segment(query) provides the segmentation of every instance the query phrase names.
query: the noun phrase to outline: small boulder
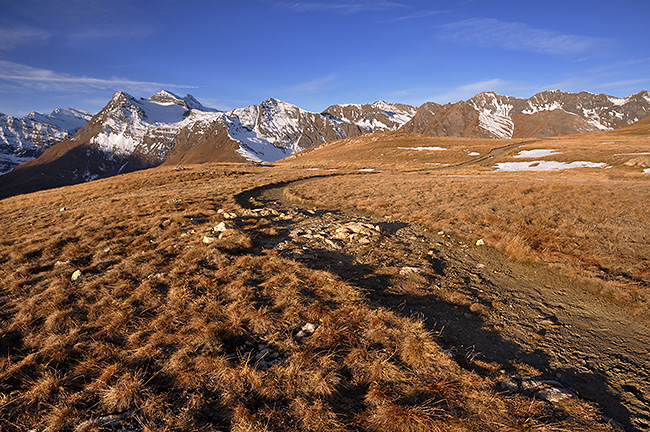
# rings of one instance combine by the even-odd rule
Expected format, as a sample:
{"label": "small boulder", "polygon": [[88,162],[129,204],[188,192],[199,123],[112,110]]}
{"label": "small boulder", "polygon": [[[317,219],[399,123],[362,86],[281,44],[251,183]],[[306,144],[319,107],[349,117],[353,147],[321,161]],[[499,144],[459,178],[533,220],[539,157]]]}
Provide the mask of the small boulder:
{"label": "small boulder", "polygon": [[553,387],[549,387],[536,391],[535,394],[536,396],[548,402],[557,403],[563,400],[574,397],[574,394],[570,390],[563,388]]}
{"label": "small boulder", "polygon": [[204,236],[202,240],[204,244],[210,244],[217,240],[217,238],[213,236]]}
{"label": "small boulder", "polygon": [[230,224],[225,222],[222,222],[213,228],[214,233],[215,232],[223,232],[234,228],[235,227]]}

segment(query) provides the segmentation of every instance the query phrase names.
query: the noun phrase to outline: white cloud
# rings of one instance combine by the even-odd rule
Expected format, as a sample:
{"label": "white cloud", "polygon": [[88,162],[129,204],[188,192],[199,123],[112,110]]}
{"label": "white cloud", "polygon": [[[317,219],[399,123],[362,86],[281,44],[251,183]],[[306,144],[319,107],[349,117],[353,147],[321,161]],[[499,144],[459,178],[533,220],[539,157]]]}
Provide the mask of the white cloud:
{"label": "white cloud", "polygon": [[20,28],[15,28],[11,29],[7,28],[0,28],[0,51],[8,51],[17,48],[47,42],[54,34],[36,28],[26,27],[22,27]]}
{"label": "white cloud", "polygon": [[151,28],[140,26],[135,28],[121,28],[117,30],[114,28],[108,29],[98,28],[75,32],[68,34],[67,38],[74,42],[85,41],[108,40],[120,39],[125,40],[133,39],[138,40],[154,34],[154,30]]}
{"label": "white cloud", "polygon": [[533,28],[526,24],[515,22],[507,22],[486,18],[474,18],[440,26],[441,30],[438,36],[442,41],[484,47],[496,47],[511,50],[557,55],[574,55],[590,53],[597,53],[613,45],[613,42],[609,39],[567,34],[551,30]]}
{"label": "white cloud", "polygon": [[181,85],[167,83],[136,81],[125,78],[114,77],[106,79],[71,75],[44,69],[35,68],[25,65],[4,60],[0,60],[0,81],[11,82],[14,90],[18,87],[48,91],[83,91],[106,90],[145,91],[155,91],[165,88],[196,88],[195,86]]}
{"label": "white cloud", "polygon": [[290,91],[294,92],[303,93],[312,93],[325,90],[331,89],[337,87],[338,85],[336,82],[338,78],[337,74],[332,73],[324,77],[319,78],[306,82],[301,83],[291,87]]}
{"label": "white cloud", "polygon": [[441,14],[448,13],[445,11],[419,11],[411,14],[405,15],[382,21],[380,23],[389,23],[407,21],[418,19]]}
{"label": "white cloud", "polygon": [[477,82],[469,83],[453,88],[444,90],[443,92],[431,96],[428,100],[443,104],[450,102],[456,102],[460,100],[467,100],[479,93],[489,91],[494,91],[502,94],[512,89],[513,87],[512,83],[498,78],[494,79]]}

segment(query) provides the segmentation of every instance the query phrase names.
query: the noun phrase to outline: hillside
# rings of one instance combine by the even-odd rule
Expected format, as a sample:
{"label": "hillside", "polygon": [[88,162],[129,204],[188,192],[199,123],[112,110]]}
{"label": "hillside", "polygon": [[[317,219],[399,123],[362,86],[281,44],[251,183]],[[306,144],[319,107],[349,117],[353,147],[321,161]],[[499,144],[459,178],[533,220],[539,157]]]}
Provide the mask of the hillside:
{"label": "hillside", "polygon": [[0,330],[0,422],[5,430],[397,430],[614,430],[647,430],[650,411],[646,398],[650,271],[648,195],[650,178],[643,166],[627,163],[649,151],[647,136],[619,131],[532,140],[506,140],[426,137],[400,132],[350,138],[315,148],[273,165],[209,164],[158,167],[73,186],[0,200],[3,239],[0,244],[2,320]]}

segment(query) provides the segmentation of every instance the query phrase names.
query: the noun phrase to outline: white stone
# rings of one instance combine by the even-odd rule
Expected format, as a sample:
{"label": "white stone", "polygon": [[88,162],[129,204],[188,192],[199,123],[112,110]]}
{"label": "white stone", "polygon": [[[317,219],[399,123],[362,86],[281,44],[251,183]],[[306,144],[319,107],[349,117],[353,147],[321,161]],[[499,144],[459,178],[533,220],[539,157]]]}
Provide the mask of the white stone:
{"label": "white stone", "polygon": [[82,274],[81,270],[77,270],[72,274],[71,279],[72,282],[76,281],[81,278]]}
{"label": "white stone", "polygon": [[420,274],[422,270],[420,268],[414,267],[405,266],[405,267],[400,268],[399,273],[401,275]]}
{"label": "white stone", "polygon": [[233,226],[225,222],[222,222],[213,228],[213,231],[218,232],[223,232],[227,230],[235,228]]}

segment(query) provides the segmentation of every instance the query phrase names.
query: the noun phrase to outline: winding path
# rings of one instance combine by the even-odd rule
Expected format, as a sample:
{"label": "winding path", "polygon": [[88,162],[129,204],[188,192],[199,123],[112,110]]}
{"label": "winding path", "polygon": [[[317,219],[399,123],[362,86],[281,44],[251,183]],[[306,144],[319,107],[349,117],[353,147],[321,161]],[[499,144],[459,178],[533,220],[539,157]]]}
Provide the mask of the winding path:
{"label": "winding path", "polygon": [[[386,232],[381,244],[360,249],[329,250],[321,246],[315,247],[304,259],[305,265],[330,271],[366,291],[371,301],[405,314],[422,316],[440,344],[453,353],[459,364],[482,373],[479,360],[498,363],[508,373],[514,373],[517,365],[526,364],[538,370],[543,379],[554,380],[599,405],[606,420],[615,419],[615,423],[630,431],[650,430],[650,331],[646,322],[635,319],[627,311],[581,289],[575,282],[544,265],[513,262],[497,250],[487,246],[468,245],[449,237],[431,233],[413,224],[374,218],[347,212],[302,207],[300,211],[309,217],[300,221],[287,221],[276,238],[259,247],[270,248],[289,239],[288,233],[298,228],[321,232],[334,225],[355,221],[377,224]],[[300,181],[257,188],[240,195],[238,199],[242,206],[251,207],[250,202],[288,212],[299,207],[285,198],[284,190],[303,182],[319,181],[319,176]],[[466,307],[439,299],[436,290],[457,291],[483,307],[486,312],[480,317]],[[383,271],[388,266],[420,268],[421,278],[415,282],[407,277],[387,277]],[[484,163],[525,143],[519,143],[497,149],[464,165]]]}

